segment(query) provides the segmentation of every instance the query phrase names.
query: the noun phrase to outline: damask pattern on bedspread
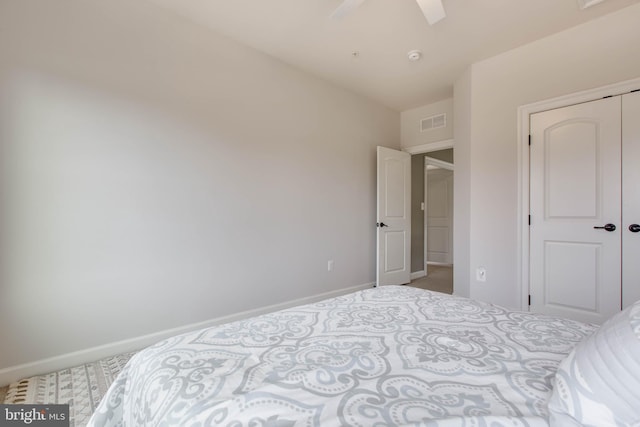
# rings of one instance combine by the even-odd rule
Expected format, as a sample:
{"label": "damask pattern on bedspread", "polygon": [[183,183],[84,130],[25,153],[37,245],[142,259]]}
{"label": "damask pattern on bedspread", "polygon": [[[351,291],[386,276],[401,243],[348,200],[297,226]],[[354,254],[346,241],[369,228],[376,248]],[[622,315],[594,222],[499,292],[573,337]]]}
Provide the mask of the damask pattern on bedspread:
{"label": "damask pattern on bedspread", "polygon": [[517,426],[546,425],[548,400],[552,386],[551,381],[559,363],[579,341],[593,332],[594,327],[574,321],[506,310],[489,304],[408,287],[392,286],[366,290],[316,303],[211,328],[167,339],[137,354],[114,383],[89,424],[97,426],[135,425],[312,426],[357,426],[425,424],[441,426],[482,426],[497,422]]}

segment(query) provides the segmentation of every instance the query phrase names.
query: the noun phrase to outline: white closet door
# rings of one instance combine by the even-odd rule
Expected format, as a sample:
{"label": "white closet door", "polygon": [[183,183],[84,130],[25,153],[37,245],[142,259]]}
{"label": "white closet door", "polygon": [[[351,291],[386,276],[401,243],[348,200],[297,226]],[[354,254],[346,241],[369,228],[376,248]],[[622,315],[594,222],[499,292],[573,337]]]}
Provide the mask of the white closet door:
{"label": "white closet door", "polygon": [[453,231],[453,171],[445,169],[439,168],[438,169],[426,170],[427,176],[427,201],[426,205],[427,213],[427,261],[440,263],[453,264],[452,249]]}
{"label": "white closet door", "polygon": [[[548,111],[531,115],[530,180],[530,205],[531,213],[530,240],[530,282],[531,310],[600,324],[611,315],[619,311],[621,306],[621,177],[621,102],[619,96]],[[600,228],[607,224],[616,225],[614,232]]]}
{"label": "white closet door", "polygon": [[623,307],[627,307],[640,299],[640,232],[631,232],[629,228],[634,224],[639,227],[631,227],[635,229],[640,228],[640,92],[635,92],[622,96],[622,127],[623,197],[622,231],[623,240],[622,244],[623,258],[622,262],[623,270],[623,284],[622,295]]}

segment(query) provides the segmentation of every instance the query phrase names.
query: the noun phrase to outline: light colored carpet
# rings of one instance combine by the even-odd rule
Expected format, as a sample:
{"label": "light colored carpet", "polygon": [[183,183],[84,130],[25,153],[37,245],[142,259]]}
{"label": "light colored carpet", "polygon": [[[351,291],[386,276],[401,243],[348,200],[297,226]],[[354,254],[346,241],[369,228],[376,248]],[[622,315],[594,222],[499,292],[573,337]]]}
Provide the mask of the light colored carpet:
{"label": "light colored carpet", "polygon": [[408,285],[411,286],[443,293],[452,294],[453,292],[453,267],[449,266],[438,266],[430,265],[428,268],[429,272],[427,276],[413,281]]}
{"label": "light colored carpet", "polygon": [[0,402],[4,402],[9,386],[4,386],[6,387],[0,387]]}
{"label": "light colored carpet", "polygon": [[43,375],[29,378],[11,384],[0,391],[0,397],[4,390],[5,396],[0,402],[7,404],[70,404],[70,427],[85,426],[97,406],[111,384],[128,361],[136,353],[127,353],[100,360],[96,362]]}

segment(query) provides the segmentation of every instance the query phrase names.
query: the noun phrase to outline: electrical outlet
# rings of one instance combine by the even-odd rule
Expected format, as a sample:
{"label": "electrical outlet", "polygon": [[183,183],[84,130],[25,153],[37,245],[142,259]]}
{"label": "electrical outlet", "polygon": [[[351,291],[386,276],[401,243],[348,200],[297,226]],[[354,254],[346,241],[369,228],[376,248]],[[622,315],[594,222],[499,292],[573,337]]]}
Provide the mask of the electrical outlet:
{"label": "electrical outlet", "polygon": [[334,267],[334,260],[329,260],[327,264],[327,269],[329,272],[333,271]]}
{"label": "electrical outlet", "polygon": [[476,270],[476,280],[479,282],[486,282],[486,269],[483,267],[478,267]]}

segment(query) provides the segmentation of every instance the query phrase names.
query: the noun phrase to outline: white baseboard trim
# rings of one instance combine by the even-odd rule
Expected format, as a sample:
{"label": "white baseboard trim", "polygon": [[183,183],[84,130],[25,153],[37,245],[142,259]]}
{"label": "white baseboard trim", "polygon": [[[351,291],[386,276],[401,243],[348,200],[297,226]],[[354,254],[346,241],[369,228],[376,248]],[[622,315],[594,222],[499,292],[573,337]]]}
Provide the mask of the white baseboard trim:
{"label": "white baseboard trim", "polygon": [[441,262],[429,261],[428,260],[427,265],[440,266],[453,267],[453,264],[451,263]]}
{"label": "white baseboard trim", "polygon": [[36,375],[40,375],[92,362],[107,357],[123,353],[140,350],[166,338],[180,334],[221,324],[244,319],[297,306],[316,302],[322,300],[343,295],[365,289],[375,287],[373,282],[344,289],[327,292],[255,309],[245,311],[204,321],[107,344],[65,354],[32,362],[0,369],[0,387],[16,381]]}
{"label": "white baseboard trim", "polygon": [[411,281],[412,280],[415,280],[426,276],[426,272],[423,270],[419,270],[421,271],[412,272],[410,276]]}

